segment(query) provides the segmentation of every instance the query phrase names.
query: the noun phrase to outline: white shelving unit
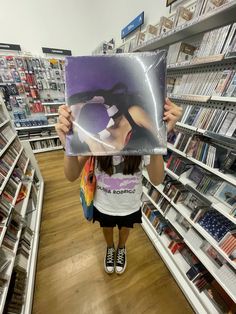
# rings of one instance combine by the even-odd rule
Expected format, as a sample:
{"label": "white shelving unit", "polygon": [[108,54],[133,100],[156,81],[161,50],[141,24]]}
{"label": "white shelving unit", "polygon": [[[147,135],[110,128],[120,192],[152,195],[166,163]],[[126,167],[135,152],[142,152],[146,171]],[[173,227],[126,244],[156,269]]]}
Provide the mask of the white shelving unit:
{"label": "white shelving unit", "polygon": [[194,19],[177,28],[163,34],[159,37],[150,40],[146,42],[142,45],[135,48],[134,51],[146,51],[155,50],[169,45],[195,35],[208,31],[217,27],[223,26],[227,24],[235,22],[235,14],[236,4],[234,0],[222,6],[210,13],[206,15],[201,16]]}
{"label": "white shelving unit", "polygon": [[[230,259],[226,253],[220,248],[218,242],[201,226],[190,218],[190,211],[182,204],[175,204],[163,191],[164,185],[154,186],[165,198],[171,204],[171,208],[164,214],[162,210],[147,193],[147,190],[144,186],[144,195],[172,225],[179,233],[183,238],[185,243],[196,256],[209,272],[222,287],[235,303],[236,301],[236,263]],[[168,241],[164,235],[160,236],[147,218],[143,213],[143,227],[145,231],[194,309],[198,313],[221,313],[221,311],[210,299],[204,292],[199,293],[197,289],[186,277],[186,272],[190,267],[179,253],[173,255],[168,248]],[[141,45],[135,48],[134,52],[150,51],[160,49],[165,49],[170,45],[190,38],[197,34],[199,38],[201,33],[235,22],[236,1],[231,1],[214,10],[208,14],[196,18],[175,29],[167,32],[158,37],[145,42]],[[167,67],[167,75],[177,77],[184,73],[192,73],[190,69],[195,73],[217,67],[223,69],[231,63],[236,61],[236,58],[227,58],[227,55],[222,54],[203,57],[197,57],[190,61],[180,63],[172,64]],[[178,103],[181,103],[194,105],[199,104],[204,107],[209,107],[220,108],[220,106],[226,107],[232,109],[236,102],[236,97],[222,97],[210,95],[180,94],[169,94],[169,97]],[[190,241],[190,237],[185,229],[174,219],[171,210],[185,218],[191,226],[190,230],[196,233],[202,241],[208,243],[225,259],[226,264],[219,268],[203,250],[194,243]],[[188,159],[193,163],[203,168],[227,182],[236,186],[236,176],[234,176],[220,172],[219,169],[212,168],[193,158],[187,155],[185,151],[181,151],[177,149],[172,145],[168,143],[168,149],[177,154]],[[205,130],[178,122],[177,126],[193,133],[199,134],[220,142],[225,145],[234,145],[233,140],[209,133]],[[211,206],[222,214],[233,223],[236,223],[236,218],[230,215],[230,208],[220,202],[210,195],[204,195],[197,191],[196,192],[212,203]],[[196,189],[196,184],[191,181],[186,173],[177,175],[165,166],[165,172],[173,179],[192,189]],[[142,173],[147,179],[150,182],[147,172]],[[233,275],[235,281],[226,279]]]}
{"label": "white shelving unit", "polygon": [[[155,186],[155,187],[170,203],[187,221],[204,237],[223,257],[224,257],[231,266],[232,267],[236,270],[236,263],[232,261],[218,245],[219,244],[215,241],[213,237],[211,237],[209,233],[205,231],[205,229],[201,227],[198,223],[193,222],[189,216],[189,211],[185,205],[181,204],[177,204],[172,201],[171,200],[163,191],[164,186],[163,185]],[[145,194],[148,198],[160,212],[162,212],[161,208],[158,206],[146,192],[144,189]],[[213,200],[207,196],[208,199],[213,201],[212,206],[217,210],[219,205],[216,203],[217,205],[214,207],[214,200]],[[143,173],[146,179],[150,181],[149,178],[148,174],[145,170]],[[231,221],[236,222],[235,218],[231,216]],[[179,176],[179,180],[182,184],[180,177]],[[226,214],[224,213],[221,211],[222,214]],[[226,217],[229,216],[227,213]]]}
{"label": "white shelving unit", "polygon": [[46,148],[38,149],[33,150],[34,153],[39,153],[51,151],[64,149],[63,148],[63,146],[57,146],[55,147],[50,147]]}
{"label": "white shelving unit", "polygon": [[[25,303],[21,313],[27,314],[31,313],[34,288],[34,284],[36,267],[39,237],[39,232],[43,200],[44,183],[35,158],[29,143],[22,143],[22,146],[7,175],[0,188],[0,194],[2,193],[23,151],[27,157],[23,171],[25,175],[29,166],[31,170],[31,174],[28,179],[20,182],[17,187],[14,198],[9,207],[9,217],[5,220],[0,237],[0,250],[7,230],[9,221],[13,211],[15,211],[21,215],[22,219],[26,219],[33,233],[31,250],[30,251],[30,256],[28,260],[27,275],[27,287],[25,293]],[[10,259],[10,263],[7,267],[5,273],[8,278],[7,284],[4,287],[0,300],[0,313],[3,313],[12,274],[17,254],[17,250],[22,232],[23,225],[22,223],[17,236],[17,240],[14,246],[14,250],[12,251],[6,248],[5,249]],[[31,193],[34,177],[37,176],[39,184],[38,188],[37,203],[34,213],[34,217],[28,222],[28,214],[26,213]],[[26,195],[23,200],[16,204],[17,198],[23,184],[27,189]],[[5,147],[1,152],[1,156],[6,152],[17,135],[16,135],[10,139]],[[2,106],[4,115],[8,117],[8,113],[3,103],[2,99],[0,99],[0,106]],[[8,118],[7,121],[2,127],[6,124],[11,122]]]}
{"label": "white shelving unit", "polygon": [[42,105],[53,106],[59,105],[58,106],[65,104],[65,100],[64,102],[42,102]]}
{"label": "white shelving unit", "polygon": [[59,136],[55,135],[56,136],[50,136],[42,137],[32,138],[27,140],[23,140],[20,142],[29,142],[38,141],[50,139],[59,138]]}
{"label": "white shelving unit", "polygon": [[147,235],[165,263],[182,290],[188,300],[196,312],[197,313],[202,314],[206,313],[206,314],[210,313],[212,314],[219,313],[217,310],[209,300],[209,298],[204,294],[198,292],[196,288],[188,278],[187,279],[186,273],[189,268],[189,266],[181,255],[180,253],[172,254],[168,248],[168,239],[164,236],[160,236],[144,214],[143,215],[143,221],[142,226]]}
{"label": "white shelving unit", "polygon": [[24,127],[20,127],[14,128],[18,131],[23,130],[38,129],[48,128],[55,127],[55,124],[49,124],[48,125],[32,126]]}
{"label": "white shelving unit", "polygon": [[194,158],[190,157],[185,153],[182,152],[177,149],[171,144],[168,143],[167,147],[174,152],[188,159],[194,163],[198,165],[212,173],[216,175],[222,179],[234,185],[236,185],[236,177],[230,174],[225,174],[221,172],[216,168],[209,167],[209,166]]}
{"label": "white shelving unit", "polygon": [[59,113],[45,113],[45,115],[46,117],[51,116],[59,116]]}

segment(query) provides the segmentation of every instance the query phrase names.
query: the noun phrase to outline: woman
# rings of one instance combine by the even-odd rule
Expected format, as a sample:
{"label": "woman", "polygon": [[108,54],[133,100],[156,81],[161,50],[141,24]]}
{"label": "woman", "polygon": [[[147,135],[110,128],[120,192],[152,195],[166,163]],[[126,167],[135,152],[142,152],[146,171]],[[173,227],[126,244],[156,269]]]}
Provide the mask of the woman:
{"label": "woman", "polygon": [[[142,214],[140,208],[141,204],[142,186],[142,169],[146,165],[151,182],[155,185],[160,184],[164,177],[164,164],[162,155],[153,155],[149,156],[104,156],[96,157],[96,162],[95,173],[97,180],[97,186],[94,201],[94,220],[99,222],[103,232],[107,247],[104,259],[104,268],[107,273],[112,274],[115,270],[117,274],[121,274],[125,271],[127,263],[126,243],[131,229],[134,223],[142,223],[141,218]],[[78,179],[85,163],[88,157],[68,156],[64,155],[64,170],[66,178],[70,181],[74,181]],[[65,137],[70,130],[73,118],[69,107],[64,105],[59,107],[59,121],[56,127],[57,132],[63,145],[65,145]],[[167,127],[168,131],[172,130],[175,124],[180,118],[183,110],[168,99],[166,99],[164,119],[167,123]],[[113,239],[113,230],[117,225],[119,229],[119,240],[116,251]]]}

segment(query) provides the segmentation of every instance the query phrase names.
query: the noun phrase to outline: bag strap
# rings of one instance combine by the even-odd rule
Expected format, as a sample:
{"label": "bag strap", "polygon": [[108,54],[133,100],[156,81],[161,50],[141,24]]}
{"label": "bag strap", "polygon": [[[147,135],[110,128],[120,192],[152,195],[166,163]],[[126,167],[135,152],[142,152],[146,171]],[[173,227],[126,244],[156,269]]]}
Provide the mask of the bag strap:
{"label": "bag strap", "polygon": [[89,171],[93,173],[95,172],[95,157],[93,156],[92,155],[89,159]]}

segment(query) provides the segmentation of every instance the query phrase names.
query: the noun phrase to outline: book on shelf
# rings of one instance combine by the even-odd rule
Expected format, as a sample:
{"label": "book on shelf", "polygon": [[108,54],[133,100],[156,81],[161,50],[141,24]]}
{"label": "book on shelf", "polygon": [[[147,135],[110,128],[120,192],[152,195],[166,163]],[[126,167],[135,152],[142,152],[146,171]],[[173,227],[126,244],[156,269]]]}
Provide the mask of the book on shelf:
{"label": "book on shelf", "polygon": [[180,214],[178,214],[175,220],[176,220],[176,221],[186,233],[192,226],[191,225],[186,218],[185,218]]}
{"label": "book on shelf", "polygon": [[201,249],[209,258],[217,267],[218,268],[223,267],[221,266],[227,263],[227,261],[225,259],[212,245],[206,241],[205,241],[203,245],[202,244]]}
{"label": "book on shelf", "polygon": [[228,220],[225,216],[213,209],[211,209],[205,213],[198,222],[217,242],[220,242],[227,233],[236,229],[235,225],[232,221]]}
{"label": "book on shelf", "polygon": [[174,22],[170,19],[164,16],[163,15],[160,19],[159,28],[159,34],[157,35],[161,35],[166,33],[172,29],[174,25]]}
{"label": "book on shelf", "polygon": [[168,247],[172,253],[172,254],[176,254],[174,253],[181,251],[185,245],[183,241],[184,240],[172,240],[168,246]]}
{"label": "book on shelf", "polygon": [[181,25],[189,21],[193,18],[193,12],[187,8],[186,8],[183,6],[178,6],[176,13],[173,27],[176,28]]}
{"label": "book on shelf", "polygon": [[184,97],[193,97],[190,99],[196,100],[196,96],[211,96],[213,95],[222,96],[227,89],[227,88],[231,83],[234,78],[232,70],[217,70],[217,69],[210,72],[205,70],[202,72],[181,74],[181,73],[176,74],[172,73],[171,75],[172,81],[169,82],[169,90],[172,90],[171,97],[176,97],[180,95]]}
{"label": "book on shelf", "polygon": [[195,263],[197,264],[192,265],[190,269],[186,272],[186,274],[189,280],[193,281],[202,276],[208,272],[206,268],[200,263]]}
{"label": "book on shelf", "polygon": [[145,33],[140,31],[138,31],[135,36],[135,43],[134,41],[135,46],[139,46],[143,44],[145,41]]}
{"label": "book on shelf", "polygon": [[219,243],[219,247],[231,258],[232,256],[232,261],[233,259],[236,263],[235,258],[235,257],[233,258],[234,255],[233,255],[236,249],[236,231],[229,231]]}
{"label": "book on shelf", "polygon": [[156,37],[157,37],[158,33],[158,27],[150,24],[148,25],[147,25],[145,33],[145,41],[147,41]]}
{"label": "book on shelf", "polygon": [[169,65],[179,63],[190,62],[193,58],[195,54],[196,50],[196,48],[195,46],[188,43],[183,42],[179,42],[169,46],[169,48],[167,58],[167,64]]}
{"label": "book on shelf", "polygon": [[201,15],[205,15],[210,13],[214,13],[213,11],[221,6],[227,2],[227,0],[205,0],[204,4],[202,8]]}

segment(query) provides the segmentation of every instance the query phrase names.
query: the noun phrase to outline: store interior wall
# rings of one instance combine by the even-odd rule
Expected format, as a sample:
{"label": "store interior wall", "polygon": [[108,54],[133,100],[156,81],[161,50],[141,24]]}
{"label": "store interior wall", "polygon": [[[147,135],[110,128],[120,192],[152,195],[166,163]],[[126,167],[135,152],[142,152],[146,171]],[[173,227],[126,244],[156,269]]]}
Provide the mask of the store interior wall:
{"label": "store interior wall", "polygon": [[22,1],[13,0],[11,1],[1,1],[0,38],[0,43],[9,43],[20,44],[23,50],[38,55],[42,54],[41,47],[48,47],[72,50],[73,55],[83,55],[90,54],[99,44],[102,40],[109,40],[112,38],[121,43],[120,38],[121,29],[127,25],[134,18],[143,11],[145,12],[145,24],[156,24],[162,15],[167,15],[169,11],[165,6],[166,0],[129,0],[128,2],[125,0],[62,0],[20,0]]}

